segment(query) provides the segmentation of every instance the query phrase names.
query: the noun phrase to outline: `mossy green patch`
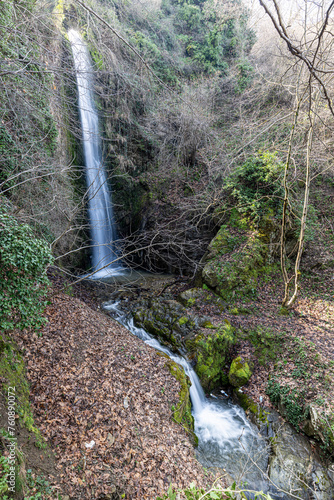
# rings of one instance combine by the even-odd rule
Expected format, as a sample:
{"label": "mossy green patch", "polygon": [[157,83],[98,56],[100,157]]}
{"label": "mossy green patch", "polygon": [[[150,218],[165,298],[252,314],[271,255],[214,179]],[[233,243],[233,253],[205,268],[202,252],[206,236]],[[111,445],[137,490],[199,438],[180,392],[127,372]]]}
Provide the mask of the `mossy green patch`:
{"label": "mossy green patch", "polygon": [[246,384],[249,380],[252,374],[252,372],[249,366],[247,361],[242,361],[241,357],[239,356],[232,361],[229,372],[229,380],[231,384],[235,387],[240,387]]}
{"label": "mossy green patch", "polygon": [[184,316],[180,318],[179,318],[178,322],[180,326],[184,325],[185,324],[189,321],[189,318]]}
{"label": "mossy green patch", "polygon": [[267,416],[270,412],[265,411],[265,409],[256,404],[250,397],[242,392],[238,389],[234,389],[233,393],[241,407],[243,408],[246,413],[249,412],[253,414],[260,422],[264,423],[268,423],[268,419]]}
{"label": "mossy green patch", "polygon": [[196,357],[196,363],[195,370],[200,379],[204,390],[210,391],[214,388],[226,383],[226,375],[224,372],[229,350],[235,340],[235,330],[227,320],[219,326],[215,332],[207,335],[203,334],[199,334],[193,339],[186,342],[187,347],[191,353],[193,357]]}
{"label": "mossy green patch", "polygon": [[267,252],[267,247],[261,240],[259,233],[254,231],[242,232],[240,230],[231,232],[224,225],[209,246],[206,262],[202,272],[202,276],[203,282],[216,292],[223,299],[228,300],[233,296],[237,295],[242,296],[256,293],[258,275],[265,263]]}
{"label": "mossy green patch", "polygon": [[36,445],[44,449],[45,443],[38,428],[34,424],[34,420],[29,400],[29,386],[27,381],[23,356],[15,345],[8,339],[0,336],[0,346],[1,350],[0,355],[0,376],[4,381],[2,389],[6,395],[9,388],[15,388],[16,404],[16,411],[19,416],[20,421],[29,431],[33,432],[36,438]]}
{"label": "mossy green patch", "polygon": [[275,360],[280,353],[282,353],[283,343],[286,333],[279,331],[275,331],[268,328],[264,328],[261,326],[257,326],[256,330],[251,330],[241,333],[241,337],[250,341],[255,348],[255,353],[258,359],[260,364],[264,366],[271,362]]}
{"label": "mossy green patch", "polygon": [[191,385],[189,378],[185,373],[183,368],[173,361],[166,355],[160,352],[159,355],[166,357],[167,360],[165,365],[168,369],[172,375],[180,384],[179,401],[176,407],[173,408],[173,419],[178,423],[182,424],[185,429],[191,436],[196,446],[198,445],[198,439],[194,431],[194,419],[191,412],[191,402],[190,398],[189,389]]}
{"label": "mossy green patch", "polygon": [[214,329],[218,328],[216,326],[212,324],[212,322],[208,320],[209,321],[205,321],[202,325],[203,328]]}
{"label": "mossy green patch", "polygon": [[203,306],[207,304],[211,306],[219,313],[223,312],[225,308],[225,303],[222,298],[217,295],[210,290],[204,284],[203,288],[192,288],[184,291],[179,295],[177,299],[184,307],[188,308],[195,307],[199,309]]}

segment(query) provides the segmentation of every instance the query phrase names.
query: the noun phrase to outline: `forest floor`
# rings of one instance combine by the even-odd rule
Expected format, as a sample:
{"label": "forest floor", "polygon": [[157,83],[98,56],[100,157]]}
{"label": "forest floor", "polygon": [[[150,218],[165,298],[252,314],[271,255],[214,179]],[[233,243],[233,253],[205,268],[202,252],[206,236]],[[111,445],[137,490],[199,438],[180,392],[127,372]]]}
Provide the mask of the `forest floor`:
{"label": "forest floor", "polygon": [[[45,315],[48,321],[38,335],[27,330],[15,332],[14,339],[24,355],[28,379],[31,387],[30,396],[35,422],[49,446],[54,451],[54,459],[46,460],[44,451],[35,449],[35,457],[31,458],[31,447],[25,438],[19,440],[22,452],[27,455],[27,466],[37,474],[44,474],[51,483],[43,498],[55,498],[58,491],[62,492],[64,499],[124,498],[129,499],[152,500],[167,490],[170,484],[177,488],[187,487],[193,482],[204,487],[211,479],[197,461],[191,439],[181,425],[172,420],[172,408],[178,404],[180,385],[167,368],[165,358],[103,313],[93,309],[81,300],[55,290],[50,296]],[[86,302],[91,302],[97,310],[97,304],[86,293]]]}
{"label": "forest floor", "polygon": [[[193,482],[203,487],[212,483],[213,477],[197,462],[191,439],[182,426],[172,420],[172,408],[178,403],[180,386],[166,367],[166,360],[101,311],[96,289],[83,285],[70,287],[68,294],[62,291],[64,282],[55,278],[45,315],[48,321],[38,335],[27,330],[14,332],[14,340],[24,356],[30,388],[30,399],[35,421],[48,445],[46,450],[36,449],[34,437],[18,425],[18,445],[26,459],[26,471],[30,486],[29,495],[42,490],[44,499],[54,499],[60,491],[64,500],[74,499],[117,498],[151,500],[168,489],[169,484],[181,489]],[[306,403],[312,403],[330,416],[334,407],[333,383],[334,375],[334,295],[332,270],[317,269],[303,276],[298,303],[284,316],[278,306],[282,289],[279,273],[260,278],[256,295],[252,298],[236,300],[219,313],[211,306],[196,307],[196,314],[209,316],[215,325],[227,318],[240,334],[231,356],[240,355],[254,362],[254,370],[250,381],[242,390],[256,401],[271,407],[272,403],[267,395],[268,375],[275,376],[280,384],[297,389]],[[176,297],[185,285],[177,284],[164,292]],[[0,426],[4,428],[5,402],[2,398]]]}

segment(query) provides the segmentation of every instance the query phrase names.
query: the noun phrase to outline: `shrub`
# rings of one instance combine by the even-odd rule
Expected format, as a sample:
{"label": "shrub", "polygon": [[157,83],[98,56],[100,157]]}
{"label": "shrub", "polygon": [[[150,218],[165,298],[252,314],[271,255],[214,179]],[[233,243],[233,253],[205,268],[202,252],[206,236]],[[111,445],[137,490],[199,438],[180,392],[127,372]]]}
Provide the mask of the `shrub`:
{"label": "shrub", "polygon": [[0,321],[0,328],[6,330],[16,327],[23,329],[32,326],[38,328],[43,324],[44,319],[40,317],[46,303],[41,299],[45,296],[48,283],[46,270],[52,259],[49,247],[44,241],[35,238],[29,226],[25,224],[21,224],[12,216],[1,210],[0,215],[0,300],[1,304]]}
{"label": "shrub", "polygon": [[225,188],[237,209],[240,214],[247,217],[253,222],[258,223],[263,216],[271,212],[277,214],[282,205],[283,189],[280,179],[283,169],[283,165],[279,162],[275,153],[265,152],[259,152],[258,154],[249,158],[243,165],[239,166],[236,170],[227,180],[225,184]]}

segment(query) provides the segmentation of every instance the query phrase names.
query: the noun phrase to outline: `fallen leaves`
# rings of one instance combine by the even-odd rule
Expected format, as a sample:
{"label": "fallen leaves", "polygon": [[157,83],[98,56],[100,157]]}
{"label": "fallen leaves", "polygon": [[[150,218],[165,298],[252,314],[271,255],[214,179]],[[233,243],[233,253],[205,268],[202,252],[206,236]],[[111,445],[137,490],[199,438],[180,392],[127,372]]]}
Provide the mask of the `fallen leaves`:
{"label": "fallen leaves", "polygon": [[103,314],[93,310],[78,300],[59,293],[52,298],[47,310],[49,322],[43,329],[41,337],[32,337],[29,331],[17,332],[17,342],[24,351],[27,362],[27,375],[31,384],[31,400],[37,425],[55,452],[61,485],[64,493],[75,499],[113,498],[115,491],[124,491],[126,499],[152,500],[166,488],[166,478],[176,487],[186,486],[194,480],[202,485],[206,483],[202,468],[195,458],[193,449],[183,428],[172,420],[171,408],[178,400],[179,384],[164,366],[164,358],[157,356],[154,350],[132,335],[124,328]]}

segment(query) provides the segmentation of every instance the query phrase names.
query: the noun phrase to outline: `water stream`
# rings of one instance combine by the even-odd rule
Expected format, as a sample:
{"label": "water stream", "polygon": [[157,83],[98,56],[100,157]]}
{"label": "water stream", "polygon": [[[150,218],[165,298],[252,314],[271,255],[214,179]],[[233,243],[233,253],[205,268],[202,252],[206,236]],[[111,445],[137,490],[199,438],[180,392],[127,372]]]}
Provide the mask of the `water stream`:
{"label": "water stream", "polygon": [[[191,381],[190,394],[195,425],[195,432],[199,440],[197,453],[199,461],[206,467],[215,467],[226,470],[239,484],[247,483],[248,488],[265,491],[270,490],[268,483],[262,471],[267,471],[268,461],[268,455],[267,444],[264,438],[260,435],[256,426],[250,423],[241,407],[227,400],[205,396],[199,380],[194,370],[186,359],[174,353],[160,343],[143,329],[135,326],[132,317],[121,310],[118,302],[111,301],[103,304],[103,308],[132,333],[154,348],[167,354],[174,361],[183,367]],[[272,492],[272,498],[281,498]],[[256,462],[256,467],[252,461]]]}
{"label": "water stream", "polygon": [[88,215],[90,224],[92,244],[92,263],[93,279],[118,274],[123,270],[117,258],[117,253],[115,249],[116,233],[111,195],[102,159],[100,140],[98,116],[94,102],[92,71],[92,65],[88,51],[80,35],[74,30],[69,30],[68,35],[71,45],[75,65],[82,132],[88,200]]}

